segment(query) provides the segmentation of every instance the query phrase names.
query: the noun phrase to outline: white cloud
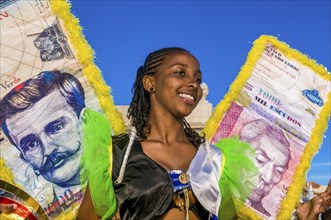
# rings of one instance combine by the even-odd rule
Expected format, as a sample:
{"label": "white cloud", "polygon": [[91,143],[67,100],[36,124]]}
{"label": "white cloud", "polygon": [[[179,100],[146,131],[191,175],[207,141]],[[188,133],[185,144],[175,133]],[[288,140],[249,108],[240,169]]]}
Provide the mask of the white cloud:
{"label": "white cloud", "polygon": [[322,163],[312,163],[312,166],[331,166],[331,162],[324,162]]}

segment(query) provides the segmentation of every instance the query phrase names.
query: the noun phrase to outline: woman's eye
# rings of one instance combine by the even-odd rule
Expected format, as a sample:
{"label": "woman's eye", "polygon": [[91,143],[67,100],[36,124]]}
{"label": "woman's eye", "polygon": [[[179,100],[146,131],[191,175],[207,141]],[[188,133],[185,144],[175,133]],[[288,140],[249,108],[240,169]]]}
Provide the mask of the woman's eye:
{"label": "woman's eye", "polygon": [[196,80],[200,85],[202,81],[202,79],[200,78],[196,78]]}
{"label": "woman's eye", "polygon": [[185,74],[185,72],[178,70],[180,71],[175,71],[174,73],[180,76],[184,76]]}

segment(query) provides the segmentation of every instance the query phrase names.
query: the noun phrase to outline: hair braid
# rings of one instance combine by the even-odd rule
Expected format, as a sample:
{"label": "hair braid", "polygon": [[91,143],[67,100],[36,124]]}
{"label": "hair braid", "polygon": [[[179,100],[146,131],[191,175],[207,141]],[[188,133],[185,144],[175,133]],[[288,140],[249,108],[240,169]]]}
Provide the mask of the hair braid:
{"label": "hair braid", "polygon": [[184,124],[184,129],[187,136],[189,140],[195,147],[199,147],[201,143],[204,143],[205,141],[205,135],[204,133],[201,137],[194,129],[192,129],[188,122],[187,122],[186,119],[183,120]]}
{"label": "hair braid", "polygon": [[131,124],[136,128],[137,136],[140,138],[145,139],[146,137],[144,130],[146,130],[146,126],[148,129],[150,126],[148,123],[148,118],[150,110],[149,94],[145,90],[143,86],[142,80],[145,74],[145,68],[142,66],[138,68],[137,73],[136,79],[133,85],[132,90],[133,95],[132,100],[129,107],[127,116],[130,120]]}

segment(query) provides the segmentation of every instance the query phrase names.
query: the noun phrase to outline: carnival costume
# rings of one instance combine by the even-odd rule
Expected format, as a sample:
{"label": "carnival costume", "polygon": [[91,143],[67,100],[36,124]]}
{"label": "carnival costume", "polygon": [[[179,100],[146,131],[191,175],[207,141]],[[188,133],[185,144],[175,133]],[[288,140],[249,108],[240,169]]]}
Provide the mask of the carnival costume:
{"label": "carnival costume", "polygon": [[[213,145],[209,145],[207,141],[200,146],[187,171],[178,170],[168,171],[144,154],[139,140],[132,135],[125,134],[113,137],[109,123],[102,114],[86,109],[82,118],[84,131],[84,153],[82,159],[88,173],[89,187],[93,203],[97,213],[103,219],[110,219],[119,208],[121,219],[161,219],[171,208],[178,208],[186,213],[186,220],[188,216],[188,211],[192,211],[196,215],[203,219],[215,219],[219,216],[226,220],[225,216],[235,216],[236,208],[233,202],[233,193],[239,193],[244,199],[249,193],[243,191],[243,187],[238,186],[240,176],[237,171],[238,164],[246,164],[246,168],[251,166],[254,171],[254,165],[236,148],[238,152],[231,153],[226,158],[222,173],[222,154],[220,149]],[[182,195],[184,199],[182,207],[174,202],[174,194]],[[187,192],[192,190],[197,201],[193,207],[190,203]],[[241,143],[245,149],[241,148],[245,153],[249,145]],[[228,163],[235,167],[227,170]],[[238,146],[238,140],[231,140],[232,144],[236,141]],[[227,144],[218,143],[217,147]]]}

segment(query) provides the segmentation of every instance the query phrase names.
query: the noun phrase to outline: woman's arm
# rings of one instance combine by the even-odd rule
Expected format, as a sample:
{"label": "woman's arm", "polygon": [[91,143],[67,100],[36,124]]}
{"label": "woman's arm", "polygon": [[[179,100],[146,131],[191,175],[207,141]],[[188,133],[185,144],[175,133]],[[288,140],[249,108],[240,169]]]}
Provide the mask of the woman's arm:
{"label": "woman's arm", "polygon": [[93,205],[92,199],[90,194],[89,187],[87,186],[84,198],[80,207],[79,212],[78,210],[77,220],[97,220],[101,219],[97,214]]}

